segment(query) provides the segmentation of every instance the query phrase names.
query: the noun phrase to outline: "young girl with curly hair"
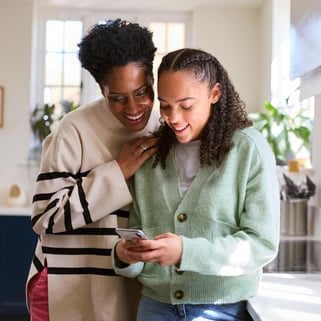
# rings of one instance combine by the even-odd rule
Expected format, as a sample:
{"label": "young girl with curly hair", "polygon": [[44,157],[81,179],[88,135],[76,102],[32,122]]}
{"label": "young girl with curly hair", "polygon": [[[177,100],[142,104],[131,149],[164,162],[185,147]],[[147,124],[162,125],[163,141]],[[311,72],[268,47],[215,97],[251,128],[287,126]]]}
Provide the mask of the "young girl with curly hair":
{"label": "young girl with curly hair", "polygon": [[185,48],[169,53],[163,59],[158,70],[158,98],[160,102],[160,110],[164,123],[156,134],[160,139],[160,146],[156,154],[143,165],[131,180],[131,189],[134,200],[131,209],[129,223],[130,228],[142,229],[150,238],[146,240],[136,238],[131,241],[120,240],[114,247],[113,263],[117,274],[130,277],[137,277],[143,286],[137,321],[199,320],[236,321],[253,320],[247,310],[247,302],[257,291],[263,267],[273,259],[277,253],[279,237],[279,197],[275,158],[267,142],[247,118],[245,106],[220,62],[212,55],[201,50]]}

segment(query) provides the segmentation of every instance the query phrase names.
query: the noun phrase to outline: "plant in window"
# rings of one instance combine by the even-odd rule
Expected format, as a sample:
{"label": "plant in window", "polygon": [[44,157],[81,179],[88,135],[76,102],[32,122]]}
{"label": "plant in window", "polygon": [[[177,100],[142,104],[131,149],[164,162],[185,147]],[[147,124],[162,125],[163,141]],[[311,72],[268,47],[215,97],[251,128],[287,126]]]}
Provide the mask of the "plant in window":
{"label": "plant in window", "polygon": [[43,140],[44,140],[46,136],[50,134],[52,125],[56,119],[54,112],[55,112],[55,104],[46,104],[42,106],[36,106],[36,107],[31,114],[30,118],[30,122],[31,128],[35,137],[41,144]]}
{"label": "plant in window", "polygon": [[42,106],[37,106],[33,111],[30,116],[30,122],[31,128],[36,139],[41,143],[42,143],[45,138],[50,134],[55,126],[64,115],[77,108],[80,106],[75,104],[71,101],[66,100],[61,102],[59,108],[54,104],[45,104]]}

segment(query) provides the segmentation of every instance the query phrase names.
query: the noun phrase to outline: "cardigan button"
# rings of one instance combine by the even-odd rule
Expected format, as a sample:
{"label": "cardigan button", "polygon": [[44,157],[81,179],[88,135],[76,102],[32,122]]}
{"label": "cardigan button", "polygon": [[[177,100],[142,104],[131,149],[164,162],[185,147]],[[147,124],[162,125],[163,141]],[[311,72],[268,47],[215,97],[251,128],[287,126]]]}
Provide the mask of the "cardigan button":
{"label": "cardigan button", "polygon": [[185,213],[180,213],[177,215],[177,219],[179,222],[183,222],[187,220],[187,214]]}
{"label": "cardigan button", "polygon": [[183,298],[184,294],[184,292],[180,290],[176,290],[178,291],[175,291],[174,295],[175,299],[179,300]]}

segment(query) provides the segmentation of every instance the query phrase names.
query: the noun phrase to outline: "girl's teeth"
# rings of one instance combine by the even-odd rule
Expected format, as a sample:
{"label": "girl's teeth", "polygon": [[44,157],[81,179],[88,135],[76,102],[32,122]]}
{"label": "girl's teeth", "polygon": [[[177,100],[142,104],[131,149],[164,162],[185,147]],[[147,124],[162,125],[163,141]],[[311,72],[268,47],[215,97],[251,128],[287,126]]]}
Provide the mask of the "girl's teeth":
{"label": "girl's teeth", "polygon": [[181,131],[185,129],[185,127],[186,129],[188,125],[181,127],[175,127],[174,129],[177,131]]}

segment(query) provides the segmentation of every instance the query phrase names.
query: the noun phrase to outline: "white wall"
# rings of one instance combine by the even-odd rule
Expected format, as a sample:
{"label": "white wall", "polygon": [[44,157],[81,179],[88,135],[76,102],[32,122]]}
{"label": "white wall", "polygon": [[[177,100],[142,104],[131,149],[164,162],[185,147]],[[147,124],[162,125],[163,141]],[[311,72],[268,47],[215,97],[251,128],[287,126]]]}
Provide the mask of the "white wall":
{"label": "white wall", "polygon": [[7,190],[13,183],[20,182],[25,185],[29,184],[27,168],[21,163],[25,161],[28,154],[30,134],[28,118],[30,109],[31,65],[32,25],[32,13],[33,11],[31,2],[23,2],[18,5],[8,1],[0,6],[0,38],[1,42],[0,59],[0,85],[5,86],[4,123],[4,127],[0,129],[0,204],[3,203],[4,196]]}
{"label": "white wall", "polygon": [[260,38],[259,40],[261,52],[260,79],[259,77],[260,89],[260,100],[261,104],[260,108],[262,112],[264,109],[263,102],[271,99],[271,72],[272,50],[272,24],[273,20],[272,1],[270,0],[265,0],[262,5],[260,9]]}
{"label": "white wall", "polygon": [[312,139],[312,156],[311,162],[315,172],[314,177],[315,181],[317,185],[317,191],[316,195],[313,199],[312,202],[316,203],[316,205],[321,206],[321,145],[320,141],[321,133],[321,75],[321,69],[319,68],[314,72],[310,73],[301,79],[301,98],[304,99],[313,96],[315,97],[315,102],[314,125]]}
{"label": "white wall", "polygon": [[262,104],[260,93],[260,71],[261,59],[260,36],[260,9],[254,8],[206,7],[200,7],[194,11],[194,19],[193,26],[195,31],[194,40],[195,47],[211,52],[222,64],[228,72],[230,77],[241,97],[246,102],[248,111],[257,111]]}
{"label": "white wall", "polygon": [[315,197],[310,201],[318,206],[321,206],[321,142],[320,144],[321,131],[321,71],[319,68],[317,71],[301,79],[301,99],[307,98],[313,96],[315,97],[315,103],[314,122],[312,138],[312,143],[311,154],[312,152],[311,161],[312,165],[314,169],[314,179],[317,186],[317,192]]}
{"label": "white wall", "polygon": [[283,1],[273,0],[272,3],[272,43],[271,78],[271,98],[277,106],[284,105],[284,98],[288,96],[293,90],[291,87],[290,76],[290,4],[290,0],[281,0]]}
{"label": "white wall", "polygon": [[[314,125],[312,143],[312,164],[315,170],[315,177],[314,175],[317,185],[317,192],[315,200],[318,206],[321,206],[321,146],[320,142],[321,132],[321,126],[317,124],[321,124],[321,96],[320,94],[315,97],[315,106]],[[319,80],[319,88],[321,87],[321,83]]]}

